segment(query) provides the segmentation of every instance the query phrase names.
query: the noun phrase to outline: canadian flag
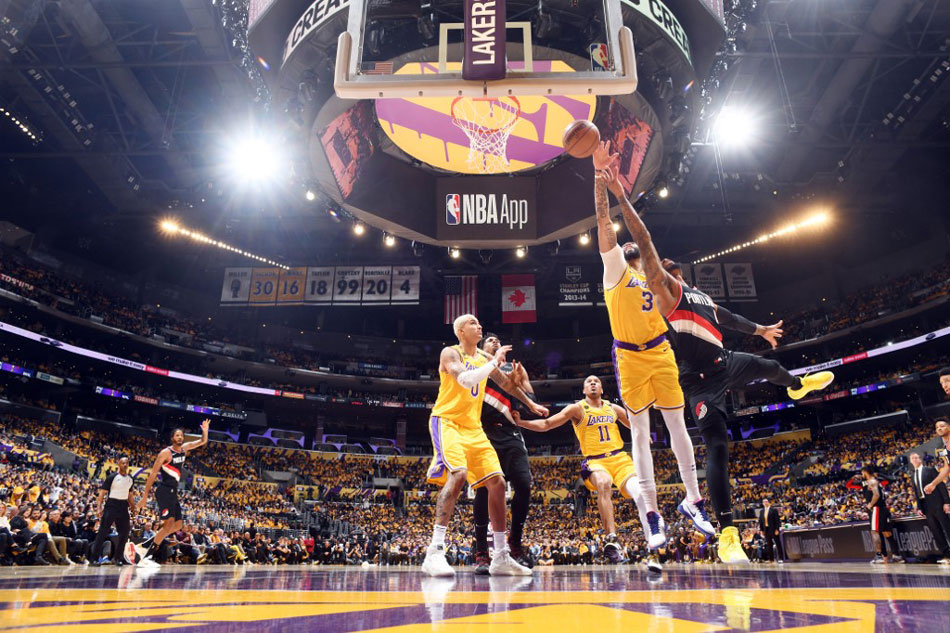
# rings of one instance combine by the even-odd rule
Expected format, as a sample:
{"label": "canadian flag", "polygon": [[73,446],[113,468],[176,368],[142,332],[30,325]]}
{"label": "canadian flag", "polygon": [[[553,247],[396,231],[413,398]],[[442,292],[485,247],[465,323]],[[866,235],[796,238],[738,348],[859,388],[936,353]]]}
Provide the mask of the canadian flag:
{"label": "canadian flag", "polygon": [[536,323],[536,296],[534,278],[534,274],[524,274],[520,275],[502,275],[502,299],[503,323]]}

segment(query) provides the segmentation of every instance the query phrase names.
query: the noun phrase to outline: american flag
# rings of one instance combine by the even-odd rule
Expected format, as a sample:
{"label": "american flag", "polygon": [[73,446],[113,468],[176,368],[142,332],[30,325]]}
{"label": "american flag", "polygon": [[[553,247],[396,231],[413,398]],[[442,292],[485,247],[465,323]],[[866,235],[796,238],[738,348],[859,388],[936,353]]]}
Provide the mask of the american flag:
{"label": "american flag", "polygon": [[393,62],[366,62],[361,65],[361,72],[365,75],[389,75],[393,74],[394,66]]}
{"label": "american flag", "polygon": [[469,275],[465,276],[449,276],[445,278],[444,324],[452,324],[457,317],[464,314],[472,314],[477,316],[477,275]]}

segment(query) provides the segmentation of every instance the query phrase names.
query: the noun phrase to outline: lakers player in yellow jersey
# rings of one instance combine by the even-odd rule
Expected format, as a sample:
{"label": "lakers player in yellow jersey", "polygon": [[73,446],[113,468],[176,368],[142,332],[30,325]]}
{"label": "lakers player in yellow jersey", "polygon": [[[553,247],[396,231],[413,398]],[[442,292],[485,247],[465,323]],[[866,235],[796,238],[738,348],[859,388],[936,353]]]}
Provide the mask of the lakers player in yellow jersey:
{"label": "lakers player in yellow jersey", "polygon": [[[684,414],[685,401],[679,382],[679,374],[674,353],[666,336],[667,326],[642,267],[639,246],[631,241],[619,247],[609,212],[607,181],[602,172],[617,159],[610,152],[610,143],[605,141],[594,153],[593,160],[598,175],[595,179],[595,195],[599,250],[604,264],[604,294],[614,341],[612,353],[618,391],[629,416],[632,433],[632,454],[645,504],[639,507],[650,549],[658,548],[666,542],[664,523],[658,509],[653,461],[650,451],[649,408],[654,407],[661,411],[687,494],[677,509],[694,523],[695,527],[709,537],[714,536],[715,531],[706,513],[698,482],[693,444],[686,429]],[[643,245],[653,249],[652,243]]]}
{"label": "lakers player in yellow jersey", "polygon": [[430,576],[453,576],[455,572],[445,559],[445,533],[457,499],[466,480],[474,488],[485,487],[488,491],[489,518],[494,537],[494,553],[489,570],[491,575],[529,575],[531,571],[511,558],[507,543],[505,487],[502,469],[494,449],[484,432],[481,422],[481,411],[488,377],[503,389],[523,402],[535,415],[547,416],[548,410],[532,401],[519,386],[498,369],[512,346],[501,346],[490,359],[478,350],[477,345],[482,337],[482,327],[474,315],[462,315],[455,320],[454,327],[459,344],[442,349],[439,367],[440,385],[429,423],[429,430],[435,453],[427,474],[428,482],[443,486],[437,500],[433,537],[422,566],[423,571]]}
{"label": "lakers player in yellow jersey", "polygon": [[[629,422],[624,408],[603,398],[602,380],[592,374],[585,379],[583,390],[585,398],[569,405],[556,414],[546,419],[525,421],[517,417],[518,425],[541,433],[561,426],[570,421],[584,457],[581,467],[581,474],[586,487],[598,493],[597,501],[604,531],[607,535],[606,554],[611,563],[620,563],[623,559],[623,551],[617,540],[612,497],[612,486],[616,486],[624,497],[632,499],[639,507],[643,502],[632,457],[624,449],[624,444],[619,432],[618,421],[629,428]],[[648,561],[649,568],[654,571],[660,571],[659,562],[652,554]]]}

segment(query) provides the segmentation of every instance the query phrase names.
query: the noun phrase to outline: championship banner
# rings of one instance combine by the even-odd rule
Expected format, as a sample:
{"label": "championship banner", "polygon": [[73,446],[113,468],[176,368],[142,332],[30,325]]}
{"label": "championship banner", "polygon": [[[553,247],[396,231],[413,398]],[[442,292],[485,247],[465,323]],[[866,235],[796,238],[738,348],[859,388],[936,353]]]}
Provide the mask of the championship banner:
{"label": "championship banner", "polygon": [[563,266],[558,277],[559,286],[558,305],[567,307],[580,306],[594,306],[594,294],[596,281],[595,277],[601,273],[599,267],[589,264],[569,264]]}
{"label": "championship banner", "polygon": [[728,292],[731,299],[735,301],[755,301],[757,295],[751,265],[749,264],[723,264]]}
{"label": "championship banner", "polygon": [[726,294],[723,276],[722,267],[719,263],[705,263],[694,266],[693,271],[694,283],[696,288],[708,295],[713,299],[726,299]]}
{"label": "championship banner", "polygon": [[693,276],[693,265],[686,263],[681,263],[680,265],[684,281],[688,286],[692,287],[694,283]]}
{"label": "championship banner", "polygon": [[521,275],[502,275],[502,323],[533,323],[537,321],[536,312],[536,295],[534,274],[523,274]]}
{"label": "championship banner", "polygon": [[417,305],[420,298],[420,266],[357,266],[331,267],[300,267],[283,270],[275,268],[226,268],[221,297],[221,306],[242,306],[269,307],[287,305]]}

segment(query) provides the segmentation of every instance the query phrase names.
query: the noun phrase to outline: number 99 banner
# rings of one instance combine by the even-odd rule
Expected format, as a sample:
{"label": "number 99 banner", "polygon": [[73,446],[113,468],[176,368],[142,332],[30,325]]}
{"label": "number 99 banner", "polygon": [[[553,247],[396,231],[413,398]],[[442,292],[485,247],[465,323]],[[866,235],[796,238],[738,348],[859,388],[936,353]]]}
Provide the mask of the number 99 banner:
{"label": "number 99 banner", "polygon": [[414,305],[419,303],[420,270],[418,266],[349,266],[345,267],[302,267],[283,270],[276,268],[226,268],[221,297],[221,305],[231,306],[320,305]]}

